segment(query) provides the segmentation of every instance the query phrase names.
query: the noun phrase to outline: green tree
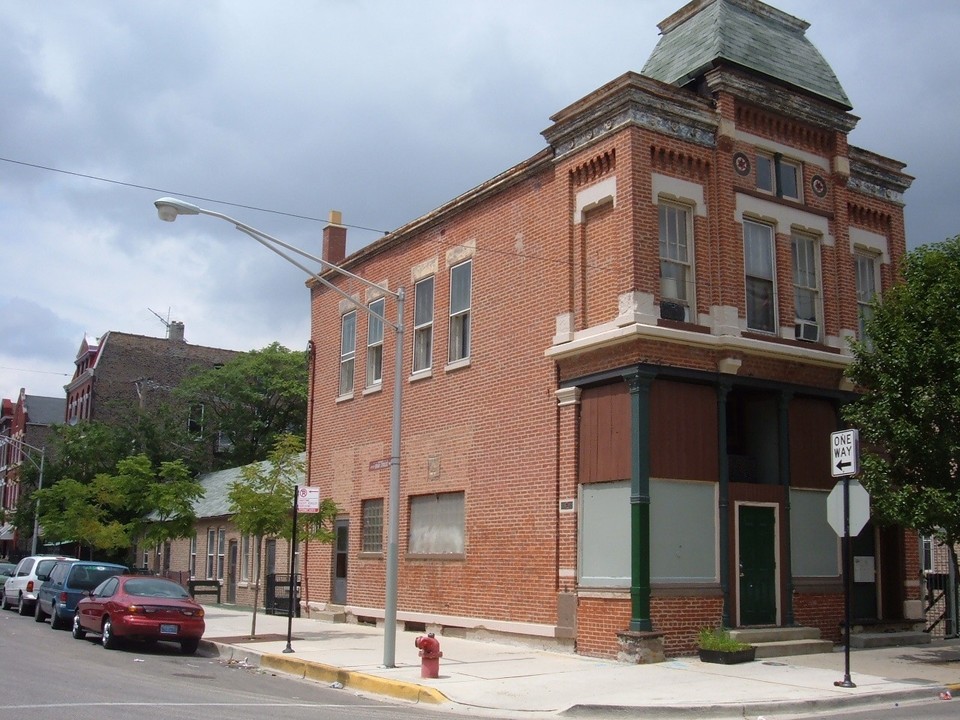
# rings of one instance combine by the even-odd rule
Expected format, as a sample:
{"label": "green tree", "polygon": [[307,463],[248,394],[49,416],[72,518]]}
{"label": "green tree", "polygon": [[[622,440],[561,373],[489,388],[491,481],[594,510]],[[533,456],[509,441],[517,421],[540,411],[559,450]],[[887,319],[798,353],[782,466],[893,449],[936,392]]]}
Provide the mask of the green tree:
{"label": "green tree", "polygon": [[46,542],[73,542],[82,547],[117,558],[124,556],[137,538],[143,537],[155,543],[191,534],[196,520],[193,504],[202,494],[202,488],[181,461],[163,462],[157,469],[144,454],[119,460],[113,473],[101,472],[87,482],[67,477],[35,493],[39,506],[39,516]]}
{"label": "green tree", "polygon": [[960,235],[941,243],[919,247],[906,255],[900,280],[872,305],[872,315],[865,326],[869,340],[853,343],[855,358],[846,375],[864,391],[858,401],[844,408],[844,418],[861,432],[861,480],[871,495],[873,511],[881,522],[897,523],[935,537],[948,547],[956,569],[955,545],[960,539],[960,390]]}
{"label": "green tree", "polygon": [[[256,548],[256,556],[259,560],[256,567],[251,636],[256,637],[256,623],[263,564],[263,539],[269,537],[280,537],[292,541],[293,527],[293,506],[296,487],[305,482],[303,440],[295,435],[285,434],[278,437],[267,461],[245,466],[241,469],[241,479],[232,484],[229,491],[229,508],[238,529],[243,533],[253,535]],[[297,536],[299,540],[311,540],[328,543],[333,539],[332,524],[338,510],[332,500],[324,499],[318,513],[302,514],[298,516]]]}
{"label": "green tree", "polygon": [[264,460],[281,434],[305,435],[308,390],[307,355],[305,351],[291,351],[275,342],[263,349],[241,354],[219,368],[199,371],[190,375],[181,382],[177,392],[187,405],[203,409],[202,435],[208,448],[219,447],[219,467],[237,467]]}

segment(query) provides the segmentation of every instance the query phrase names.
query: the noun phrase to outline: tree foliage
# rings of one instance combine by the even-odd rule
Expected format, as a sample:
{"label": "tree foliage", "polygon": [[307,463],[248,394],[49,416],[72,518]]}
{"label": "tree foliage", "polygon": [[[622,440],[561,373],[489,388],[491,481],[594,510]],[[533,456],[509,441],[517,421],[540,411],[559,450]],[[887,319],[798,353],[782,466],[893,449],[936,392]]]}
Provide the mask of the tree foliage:
{"label": "tree foliage", "polygon": [[177,394],[190,405],[203,407],[203,437],[208,448],[218,443],[221,449],[219,467],[237,467],[264,460],[281,434],[288,433],[304,437],[306,424],[308,384],[306,351],[289,351],[276,342],[263,349],[241,354],[219,368],[199,371],[182,380]]}
{"label": "tree foliage", "polygon": [[853,343],[855,360],[846,373],[864,392],[857,402],[845,407],[844,418],[860,431],[861,441],[861,480],[871,494],[874,515],[882,521],[897,523],[936,537],[951,548],[960,538],[960,477],[958,473],[960,442],[960,236],[910,251],[903,262],[901,280],[874,302],[866,330],[869,341]]}
{"label": "tree foliage", "polygon": [[39,519],[46,543],[71,542],[94,552],[120,558],[142,536],[154,543],[191,535],[196,518],[192,503],[202,495],[202,488],[181,461],[163,462],[157,469],[145,454],[120,459],[113,472],[100,472],[88,479],[62,478],[54,484],[34,493],[39,505]]}
{"label": "tree foliage", "polygon": [[[264,538],[279,537],[291,540],[293,535],[293,512],[294,496],[297,486],[304,483],[305,458],[303,452],[303,440],[296,435],[284,434],[278,437],[266,461],[245,466],[241,470],[241,479],[232,484],[229,491],[229,507],[234,522],[241,533],[253,535],[257,548],[256,557],[260,558],[255,575],[255,591],[251,635],[256,635],[256,616],[263,558],[262,545]],[[297,535],[299,541],[311,540],[328,543],[333,539],[332,523],[338,511],[333,500],[326,499],[321,502],[319,513],[298,514]]]}

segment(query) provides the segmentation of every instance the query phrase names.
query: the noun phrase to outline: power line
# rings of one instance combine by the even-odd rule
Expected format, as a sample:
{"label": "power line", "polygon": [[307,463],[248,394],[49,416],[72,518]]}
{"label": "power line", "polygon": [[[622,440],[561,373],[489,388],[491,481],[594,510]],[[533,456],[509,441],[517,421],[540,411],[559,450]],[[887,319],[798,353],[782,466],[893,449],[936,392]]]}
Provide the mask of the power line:
{"label": "power line", "polygon": [[[224,205],[315,222],[327,223],[328,220],[314,217],[232,202],[137,184],[47,166],[1,157],[0,161],[18,165],[111,184],[150,191]],[[374,232],[389,234],[390,231],[345,223],[339,223],[345,227]]]}
{"label": "power line", "polygon": [[52,371],[46,371],[30,369],[19,368],[5,367],[0,366],[0,370],[4,370],[18,372],[23,372],[41,374],[47,374],[68,377],[70,376],[70,373],[64,373]]}

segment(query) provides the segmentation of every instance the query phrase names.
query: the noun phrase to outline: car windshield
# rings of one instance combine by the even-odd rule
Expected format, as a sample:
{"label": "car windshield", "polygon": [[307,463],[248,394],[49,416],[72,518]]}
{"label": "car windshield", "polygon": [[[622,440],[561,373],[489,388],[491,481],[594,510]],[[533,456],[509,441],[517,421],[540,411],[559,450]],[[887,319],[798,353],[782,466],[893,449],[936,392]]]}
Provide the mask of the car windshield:
{"label": "car windshield", "polygon": [[122,572],[121,568],[104,566],[76,566],[72,569],[69,581],[70,586],[79,590],[92,590],[107,578]]}
{"label": "car windshield", "polygon": [[171,581],[157,578],[135,578],[127,581],[124,587],[125,592],[130,595],[150,597],[158,597],[184,599],[189,598],[189,593],[179,585]]}
{"label": "car windshield", "polygon": [[47,560],[42,560],[37,563],[35,574],[38,576],[44,576],[48,575],[52,569],[53,565],[56,563],[56,559],[49,559]]}
{"label": "car windshield", "polygon": [[0,563],[0,575],[5,575],[9,576],[13,574],[16,568],[16,565],[9,563]]}

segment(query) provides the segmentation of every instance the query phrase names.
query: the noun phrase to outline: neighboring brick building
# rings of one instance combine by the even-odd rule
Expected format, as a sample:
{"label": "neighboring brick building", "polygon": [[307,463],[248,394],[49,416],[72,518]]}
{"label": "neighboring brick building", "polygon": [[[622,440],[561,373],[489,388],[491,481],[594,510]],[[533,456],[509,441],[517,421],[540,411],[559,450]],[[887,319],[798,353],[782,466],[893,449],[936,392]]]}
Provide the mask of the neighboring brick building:
{"label": "neighboring brick building", "polygon": [[[65,402],[63,398],[57,398],[28,395],[22,387],[15,403],[8,399],[3,399],[0,415],[0,506],[5,518],[15,510],[21,494],[20,473],[24,463],[39,465],[52,458],[46,448],[52,426],[63,421]],[[30,549],[33,527],[19,530],[8,520],[0,524],[0,556],[14,557]]]}
{"label": "neighboring brick building", "polygon": [[[207,369],[226,363],[237,356],[237,351],[189,344],[184,340],[184,324],[176,321],[168,325],[168,338],[156,338],[108,330],[94,345],[84,338],[75,360],[76,370],[70,383],[65,386],[67,397],[65,420],[70,425],[82,420],[95,420],[107,423],[126,421],[134,410],[153,406],[171,399],[171,392],[195,365]],[[200,415],[193,421],[202,422]]]}
{"label": "neighboring brick building", "polygon": [[[899,162],[847,145],[857,119],[831,68],[804,35],[808,24],[755,0],[695,0],[661,23],[659,43],[640,74],[628,72],[553,116],[543,151],[345,259],[345,228],[334,224],[325,230],[324,258],[391,290],[405,289],[398,618],[401,624],[505,633],[574,647],[585,655],[616,656],[623,631],[662,633],[668,654],[690,653],[698,628],[807,625],[836,642],[843,613],[839,544],[826,519],[830,432],[840,428],[839,409],[854,396],[843,375],[869,299],[890,285],[906,249],[902,197],[912,181]],[[388,487],[392,394],[395,333],[319,283],[313,283],[309,480],[342,509],[334,551],[311,545],[306,558],[310,606],[340,604],[359,619],[383,618]],[[868,524],[854,545],[860,562],[853,600],[857,620],[912,620],[922,617],[917,534]],[[342,290],[395,320],[394,302],[343,276],[327,274]]]}

